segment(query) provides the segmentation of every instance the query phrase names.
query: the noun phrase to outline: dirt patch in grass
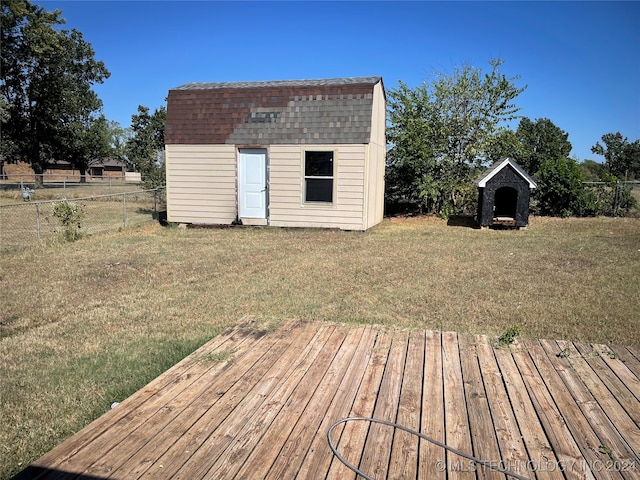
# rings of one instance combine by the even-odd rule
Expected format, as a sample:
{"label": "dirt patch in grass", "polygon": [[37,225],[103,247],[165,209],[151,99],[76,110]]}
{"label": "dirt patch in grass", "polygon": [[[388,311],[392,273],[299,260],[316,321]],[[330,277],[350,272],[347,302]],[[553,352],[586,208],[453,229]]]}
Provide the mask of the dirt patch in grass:
{"label": "dirt patch in grass", "polygon": [[425,217],[389,219],[368,232],[267,228],[199,229],[163,228],[157,225],[87,238],[71,244],[47,245],[3,254],[0,272],[1,390],[0,477],[10,476],[108,409],[112,402],[120,401],[230,325],[249,315],[262,325],[276,325],[287,319],[381,324],[487,334],[494,337],[516,325],[522,336],[606,343],[640,344],[638,288],[640,281],[640,219],[559,219],[533,218],[527,231],[477,230]]}

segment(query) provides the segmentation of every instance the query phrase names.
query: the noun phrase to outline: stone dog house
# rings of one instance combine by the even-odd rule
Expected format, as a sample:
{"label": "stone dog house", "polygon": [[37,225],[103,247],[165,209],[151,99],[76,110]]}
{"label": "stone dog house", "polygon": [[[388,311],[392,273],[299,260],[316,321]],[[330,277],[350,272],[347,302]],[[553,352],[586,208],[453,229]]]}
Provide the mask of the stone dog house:
{"label": "stone dog house", "polygon": [[505,159],[493,165],[477,182],[479,193],[477,219],[481,227],[500,226],[509,226],[523,228],[528,225],[530,194],[531,189],[536,188],[536,183],[516,162],[509,158]]}
{"label": "stone dog house", "polygon": [[365,230],[379,223],[383,218],[385,154],[385,93],[381,77],[315,80],[218,83],[191,83],[169,90],[165,131],[168,221],[189,224],[231,224],[336,228],[348,230]]}

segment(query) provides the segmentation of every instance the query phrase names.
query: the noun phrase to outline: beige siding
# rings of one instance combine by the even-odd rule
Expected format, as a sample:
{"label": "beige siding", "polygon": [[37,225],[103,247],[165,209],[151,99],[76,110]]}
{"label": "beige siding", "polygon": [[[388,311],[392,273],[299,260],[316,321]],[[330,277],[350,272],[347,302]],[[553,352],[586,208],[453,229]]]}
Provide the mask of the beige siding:
{"label": "beige siding", "polygon": [[[273,145],[269,149],[270,170],[269,175],[269,210],[270,226],[287,226],[338,228],[352,230],[364,230],[363,219],[366,145]],[[305,204],[303,196],[304,182],[303,152],[307,150],[332,150],[336,152],[334,158],[336,169],[334,191],[334,200],[333,205]]]}
{"label": "beige siding", "polygon": [[386,123],[386,102],[383,87],[381,81],[374,86],[373,95],[372,121],[371,136],[370,143],[380,145],[386,145],[386,133],[385,129]]}
{"label": "beige siding", "polygon": [[377,83],[374,88],[372,115],[372,123],[371,142],[368,146],[367,179],[366,211],[365,226],[369,228],[381,222],[383,218],[384,208],[384,180],[386,156],[386,134],[385,130],[386,120],[386,105],[382,83]]}
{"label": "beige siding", "polygon": [[236,218],[236,148],[232,145],[166,145],[167,202],[168,220],[172,222],[184,223],[229,224]]}

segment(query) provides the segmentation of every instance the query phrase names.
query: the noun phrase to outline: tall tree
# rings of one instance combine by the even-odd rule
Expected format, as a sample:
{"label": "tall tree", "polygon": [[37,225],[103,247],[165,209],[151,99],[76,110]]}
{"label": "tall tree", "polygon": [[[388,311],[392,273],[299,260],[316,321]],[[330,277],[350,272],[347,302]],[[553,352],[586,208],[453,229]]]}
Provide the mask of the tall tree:
{"label": "tall tree", "polygon": [[389,92],[389,103],[388,110],[390,125],[386,135],[390,146],[388,154],[387,192],[391,201],[406,201],[424,210],[445,216],[456,212],[465,207],[471,192],[470,181],[476,169],[490,161],[501,123],[514,119],[519,109],[512,102],[524,89],[513,84],[518,77],[508,78],[500,72],[501,59],[489,61],[491,68],[489,73],[467,65],[455,68],[452,74],[438,73],[430,83],[411,89],[401,82],[398,88]]}
{"label": "tall tree", "polygon": [[0,88],[2,96],[2,126],[3,132],[2,153],[7,161],[24,161],[31,164],[36,174],[41,174],[48,161],[70,157],[75,144],[78,123],[87,123],[89,118],[100,110],[102,103],[92,88],[94,84],[103,82],[110,74],[103,63],[94,59],[94,51],[77,30],[64,30],[59,27],[65,23],[59,10],[48,12],[26,0],[7,0],[2,2],[2,70]]}
{"label": "tall tree", "polygon": [[487,154],[487,158],[491,164],[508,157],[520,164],[523,156],[523,146],[517,135],[513,130],[504,127],[500,127],[496,133],[490,141],[490,145]]}
{"label": "tall tree", "polygon": [[126,156],[126,147],[127,143],[132,136],[131,128],[124,128],[116,121],[109,121],[107,127],[109,132],[110,154],[112,158],[116,159],[125,164],[127,168],[135,169],[130,165]]}
{"label": "tall tree", "polygon": [[436,168],[436,151],[432,139],[435,135],[433,131],[434,126],[430,120],[432,108],[430,94],[426,84],[411,89],[400,80],[398,88],[388,92],[389,103],[388,116],[390,124],[387,130],[387,141],[391,147],[387,154],[388,167],[386,173],[386,197],[397,203],[430,207],[431,199],[425,199],[426,191],[426,183],[430,183],[431,176]]}
{"label": "tall tree", "polygon": [[636,178],[640,177],[640,139],[630,143],[627,138],[622,136],[620,132],[608,133],[601,137],[604,146],[598,142],[590,149],[593,153],[604,156],[605,160],[605,165],[611,174],[621,179],[627,180],[632,176]]}
{"label": "tall tree", "polygon": [[91,116],[82,121],[78,120],[71,122],[70,127],[73,131],[70,137],[69,144],[67,150],[68,155],[67,159],[73,166],[79,170],[81,183],[86,182],[86,172],[93,165],[99,163],[112,156],[111,135],[109,128],[109,123],[103,114],[95,118]]}
{"label": "tall tree", "polygon": [[125,152],[128,164],[141,173],[143,184],[150,188],[165,184],[164,148],[164,131],[166,120],[166,110],[164,106],[156,109],[152,115],[148,107],[139,105],[137,114],[132,115],[131,136],[126,143]]}
{"label": "tall tree", "polygon": [[534,176],[539,170],[542,164],[547,161],[553,161],[563,158],[567,158],[571,152],[572,146],[568,139],[569,134],[565,132],[554,124],[551,120],[544,118],[533,121],[526,117],[521,119],[516,131],[516,135],[522,147],[520,158],[515,160],[529,173]]}
{"label": "tall tree", "polygon": [[579,165],[581,173],[582,178],[587,182],[594,182],[603,180],[604,177],[607,171],[605,166],[603,164],[590,159],[586,159],[581,163]]}

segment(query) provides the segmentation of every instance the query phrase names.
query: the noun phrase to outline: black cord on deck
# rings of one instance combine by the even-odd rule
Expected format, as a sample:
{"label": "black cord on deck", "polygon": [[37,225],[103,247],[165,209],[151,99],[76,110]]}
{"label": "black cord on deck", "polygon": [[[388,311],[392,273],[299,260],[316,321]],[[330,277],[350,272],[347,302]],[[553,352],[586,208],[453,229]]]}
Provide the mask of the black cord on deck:
{"label": "black cord on deck", "polygon": [[393,427],[419,437],[448,451],[462,457],[473,461],[480,465],[490,469],[521,480],[530,480],[530,479],[492,464],[492,463],[475,457],[471,455],[456,449],[412,429],[403,426],[396,423],[377,419],[369,417],[349,417],[337,421],[330,427],[327,436],[328,442],[331,449],[334,454],[346,467],[367,480],[375,480],[350,463],[338,453],[337,449],[333,442],[331,435],[333,430],[339,425],[351,421],[365,421]]}

